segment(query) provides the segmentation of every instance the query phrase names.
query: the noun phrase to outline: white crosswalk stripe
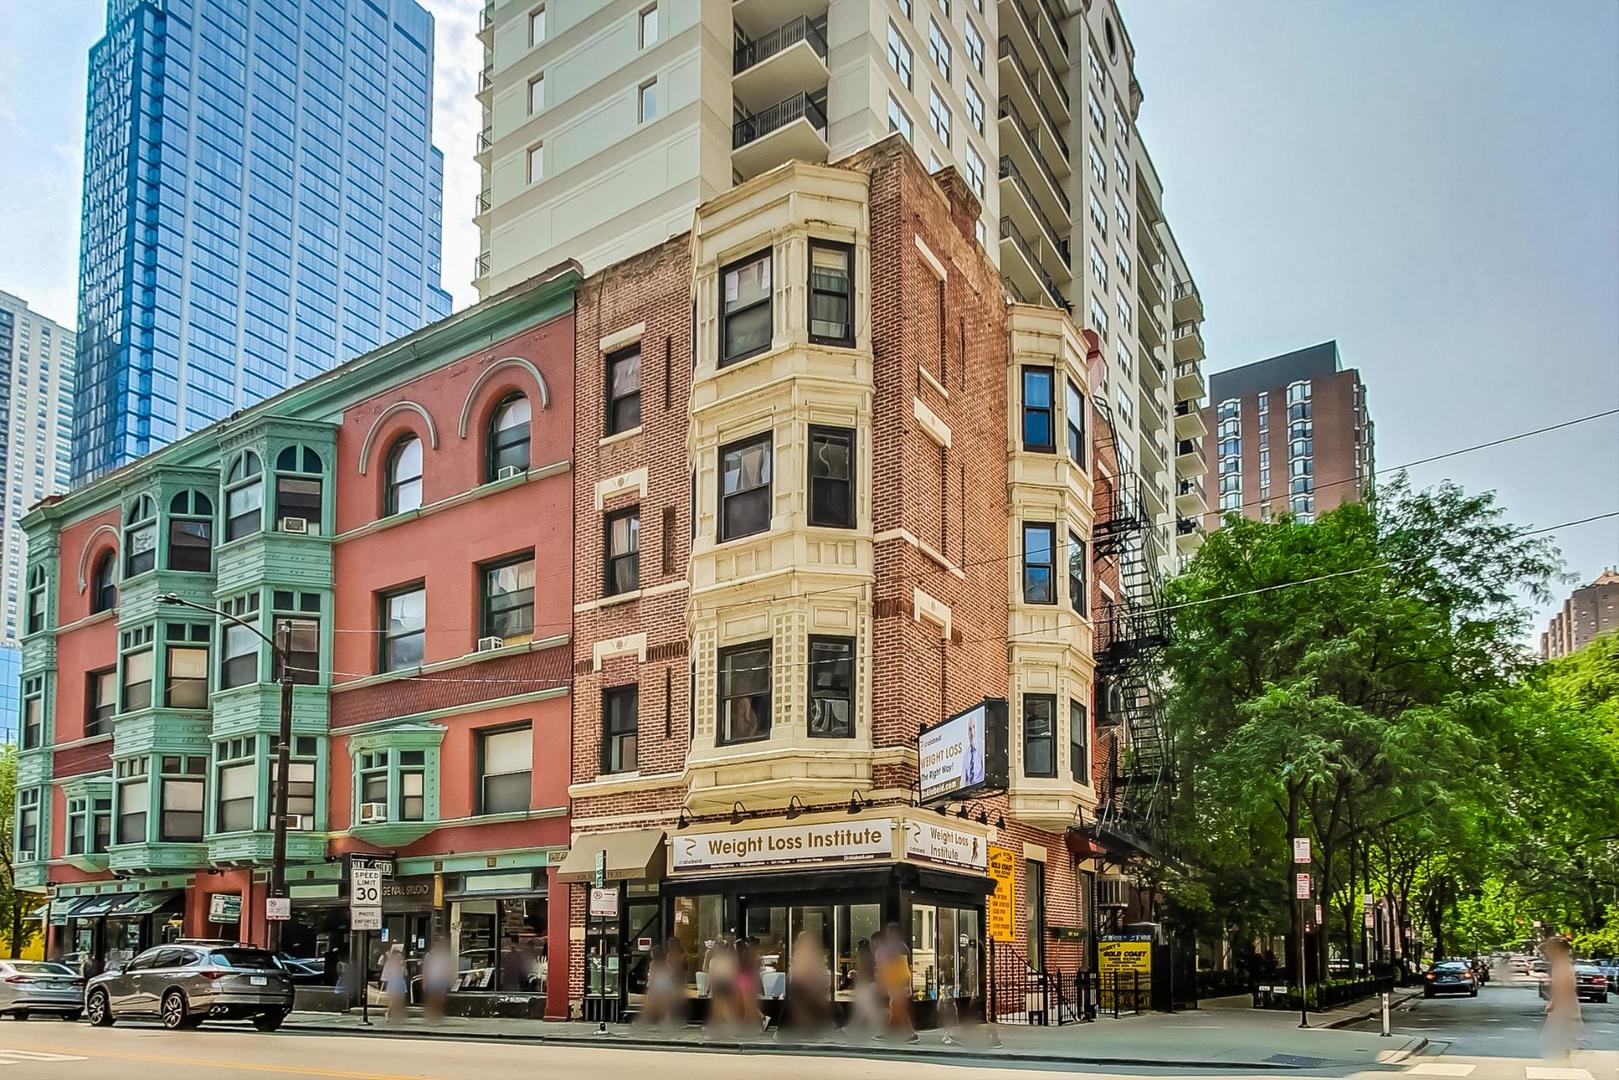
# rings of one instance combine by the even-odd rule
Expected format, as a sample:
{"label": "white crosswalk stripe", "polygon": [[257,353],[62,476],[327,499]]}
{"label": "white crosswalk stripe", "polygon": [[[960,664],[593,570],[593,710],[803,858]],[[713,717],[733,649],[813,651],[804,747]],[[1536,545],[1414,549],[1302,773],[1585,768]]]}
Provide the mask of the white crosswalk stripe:
{"label": "white crosswalk stripe", "polygon": [[1476,1064],[1455,1062],[1425,1062],[1412,1067],[1407,1071],[1411,1073],[1438,1076],[1465,1077],[1469,1075],[1477,1068]]}

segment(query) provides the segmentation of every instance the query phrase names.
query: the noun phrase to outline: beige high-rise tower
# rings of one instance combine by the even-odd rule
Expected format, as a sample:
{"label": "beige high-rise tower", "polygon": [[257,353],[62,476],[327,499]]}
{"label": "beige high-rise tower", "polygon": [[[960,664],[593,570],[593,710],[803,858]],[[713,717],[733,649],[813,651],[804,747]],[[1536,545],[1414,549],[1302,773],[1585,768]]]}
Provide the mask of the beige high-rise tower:
{"label": "beige high-rise tower", "polygon": [[477,146],[483,181],[476,214],[482,242],[475,283],[486,296],[570,258],[592,271],[689,229],[694,209],[708,199],[787,160],[836,161],[896,129],[905,133],[929,168],[955,167],[982,202],[979,235],[1014,300],[1069,309],[1076,324],[1097,331],[1107,360],[1095,391],[1114,421],[1122,472],[1140,474],[1144,503],[1165,540],[1164,560],[1193,553],[1203,537],[1202,304],[1163,212],[1163,187],[1134,125],[1143,96],[1133,73],[1134,48],[1111,0],[491,0],[482,13],[486,64],[479,84],[485,124]]}

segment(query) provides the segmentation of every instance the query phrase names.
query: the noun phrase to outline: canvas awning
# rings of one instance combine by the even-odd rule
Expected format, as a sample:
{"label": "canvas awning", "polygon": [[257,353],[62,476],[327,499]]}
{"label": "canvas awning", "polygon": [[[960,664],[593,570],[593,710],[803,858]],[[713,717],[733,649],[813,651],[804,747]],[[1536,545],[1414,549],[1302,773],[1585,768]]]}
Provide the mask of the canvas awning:
{"label": "canvas awning", "polygon": [[66,913],[68,918],[87,918],[104,916],[126,898],[127,894],[109,893],[108,894],[80,897]]}
{"label": "canvas awning", "polygon": [[110,917],[122,918],[143,916],[161,910],[182,895],[179,890],[149,890],[128,895],[119,906],[106,913]]}
{"label": "canvas awning", "polygon": [[661,877],[664,864],[664,849],[665,833],[661,830],[637,830],[580,836],[557,871],[557,880],[561,882],[594,882],[598,852],[605,852],[605,878],[609,881],[653,879]]}

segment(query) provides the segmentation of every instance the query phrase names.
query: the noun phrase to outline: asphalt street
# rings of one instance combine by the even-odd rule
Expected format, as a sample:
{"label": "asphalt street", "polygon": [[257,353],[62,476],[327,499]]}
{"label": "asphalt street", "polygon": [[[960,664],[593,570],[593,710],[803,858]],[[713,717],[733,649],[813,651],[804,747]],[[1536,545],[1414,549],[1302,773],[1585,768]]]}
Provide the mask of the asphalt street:
{"label": "asphalt street", "polygon": [[[1430,1041],[1424,1053],[1404,1062],[1363,1067],[1219,1071],[1207,1068],[1062,1066],[986,1058],[944,1062],[858,1057],[845,1051],[814,1055],[572,1046],[294,1033],[261,1034],[244,1025],[224,1024],[171,1033],[156,1026],[124,1022],[109,1030],[48,1020],[0,1021],[0,1080],[174,1080],[269,1077],[340,1078],[347,1080],[529,1080],[552,1077],[597,1080],[777,1080],[824,1076],[832,1080],[960,1080],[971,1077],[1020,1078],[1146,1076],[1281,1080],[1289,1076],[1362,1080],[1408,1073],[1416,1080],[1442,1076],[1467,1080],[1615,1080],[1619,1075],[1619,995],[1605,1005],[1585,1005],[1586,1047],[1566,1063],[1539,1060],[1540,1003],[1532,983],[1520,979],[1492,983],[1476,998],[1418,1000],[1395,1014],[1396,1030],[1420,1033]],[[1207,1038],[1199,1026],[1220,1020],[1203,1012],[1161,1032],[1163,1038]],[[1266,1047],[1255,1046],[1255,1061],[1264,1058]]]}

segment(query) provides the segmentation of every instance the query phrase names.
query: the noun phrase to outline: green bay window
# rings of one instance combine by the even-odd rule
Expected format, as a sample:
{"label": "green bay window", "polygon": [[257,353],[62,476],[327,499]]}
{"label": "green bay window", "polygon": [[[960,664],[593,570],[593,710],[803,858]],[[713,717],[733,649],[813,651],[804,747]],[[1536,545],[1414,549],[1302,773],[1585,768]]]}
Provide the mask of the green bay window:
{"label": "green bay window", "polygon": [[284,532],[319,535],[322,525],[324,470],[321,455],[309,446],[287,446],[276,456],[275,519],[277,529]]}
{"label": "green bay window", "polygon": [[21,734],[21,749],[26,750],[39,748],[45,744],[45,681],[43,676],[31,676],[23,681],[23,716]]}
{"label": "green bay window", "polygon": [[28,571],[25,617],[25,634],[33,634],[44,630],[47,625],[48,601],[48,576],[44,566],[36,565]]}
{"label": "green bay window", "polygon": [[122,632],[120,713],[128,713],[151,707],[153,703],[154,655],[152,644],[153,632],[152,627],[141,627]]}
{"label": "green bay window", "polygon": [[186,623],[165,625],[165,671],[164,704],[167,708],[204,709],[208,707],[211,625]]}
{"label": "green bay window", "polygon": [[167,568],[176,571],[208,573],[212,568],[211,555],[214,522],[212,500],[200,491],[183,491],[174,496],[169,506]]}
{"label": "green bay window", "polygon": [[263,467],[259,457],[254,451],[243,451],[233,461],[228,471],[225,492],[225,541],[229,542],[261,531],[263,524],[264,491],[263,486]]}
{"label": "green bay window", "polygon": [[259,680],[261,639],[256,631],[260,607],[260,597],[258,592],[227,599],[221,609],[248,624],[244,626],[229,620],[222,622],[222,654],[219,686],[222,690],[255,683]]}
{"label": "green bay window", "polygon": [[41,788],[20,788],[16,793],[17,815],[16,862],[29,862],[48,857],[49,853],[39,849],[42,807]]}
{"label": "green bay window", "polygon": [[383,748],[359,753],[356,757],[357,825],[391,822],[420,822],[428,819],[426,779],[427,751],[420,749]]}
{"label": "green bay window", "polygon": [[255,803],[258,787],[258,738],[250,735],[221,742],[216,749],[216,777],[215,832],[225,833],[253,830],[255,821]]}
{"label": "green bay window", "polygon": [[206,757],[184,755],[163,755],[161,759],[160,790],[160,839],[165,842],[200,842],[203,837],[204,822]]}

